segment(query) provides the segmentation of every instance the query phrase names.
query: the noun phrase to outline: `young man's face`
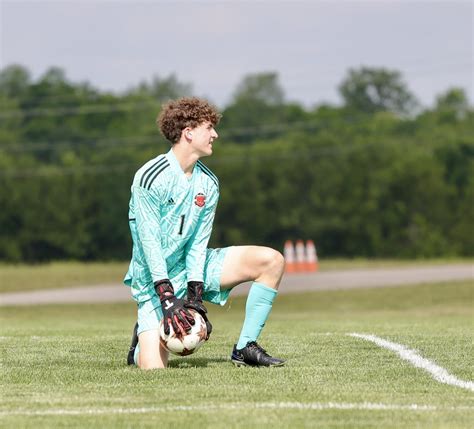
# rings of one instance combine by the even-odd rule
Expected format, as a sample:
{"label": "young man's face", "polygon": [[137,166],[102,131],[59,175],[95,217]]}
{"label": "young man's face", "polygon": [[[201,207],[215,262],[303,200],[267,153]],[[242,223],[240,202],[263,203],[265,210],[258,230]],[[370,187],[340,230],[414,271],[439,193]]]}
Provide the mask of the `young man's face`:
{"label": "young man's face", "polygon": [[212,155],[212,145],[214,140],[218,138],[218,135],[212,123],[207,120],[200,125],[190,130],[187,135],[193,147],[200,157],[208,156]]}

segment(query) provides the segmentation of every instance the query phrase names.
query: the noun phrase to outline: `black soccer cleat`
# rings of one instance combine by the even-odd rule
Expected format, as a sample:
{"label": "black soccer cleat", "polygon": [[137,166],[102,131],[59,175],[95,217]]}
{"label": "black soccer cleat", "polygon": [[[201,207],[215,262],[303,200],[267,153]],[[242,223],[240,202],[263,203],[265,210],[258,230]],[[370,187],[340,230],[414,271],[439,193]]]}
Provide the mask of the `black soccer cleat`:
{"label": "black soccer cleat", "polygon": [[232,363],[237,366],[263,366],[267,367],[282,366],[286,363],[284,360],[270,356],[257,342],[253,341],[248,343],[245,347],[241,349],[237,349],[237,345],[235,344],[232,352],[231,359]]}
{"label": "black soccer cleat", "polygon": [[135,350],[138,343],[138,337],[137,333],[138,327],[138,321],[135,325],[133,330],[131,343],[129,351],[127,357],[127,365],[133,365],[135,364],[134,357]]}

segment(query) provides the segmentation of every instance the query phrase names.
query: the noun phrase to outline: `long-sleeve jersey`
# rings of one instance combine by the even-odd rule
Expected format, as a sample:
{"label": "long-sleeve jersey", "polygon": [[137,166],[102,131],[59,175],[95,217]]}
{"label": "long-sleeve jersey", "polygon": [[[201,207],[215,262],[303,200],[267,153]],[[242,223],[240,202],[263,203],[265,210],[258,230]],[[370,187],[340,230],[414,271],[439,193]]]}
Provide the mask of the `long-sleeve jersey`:
{"label": "long-sleeve jersey", "polygon": [[164,279],[170,279],[185,270],[187,281],[203,281],[203,276],[207,246],[211,233],[216,208],[219,196],[219,186],[217,178],[201,161],[197,161],[190,177],[186,176],[172,150],[151,160],[141,167],[134,176],[129,207],[129,222],[133,244],[132,259],[124,283],[132,288],[132,297],[140,303],[151,298],[154,293],[153,282]]}

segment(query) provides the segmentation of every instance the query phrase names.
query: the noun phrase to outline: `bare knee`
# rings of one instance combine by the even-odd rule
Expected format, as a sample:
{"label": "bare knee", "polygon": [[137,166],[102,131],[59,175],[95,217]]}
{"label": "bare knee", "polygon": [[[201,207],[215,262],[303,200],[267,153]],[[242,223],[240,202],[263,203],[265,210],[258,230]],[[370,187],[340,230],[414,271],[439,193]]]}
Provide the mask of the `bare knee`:
{"label": "bare knee", "polygon": [[268,247],[260,246],[237,246],[231,248],[224,261],[224,265],[221,277],[221,288],[225,288],[232,287],[241,283],[249,281],[255,281],[260,282],[272,288],[277,289],[284,270],[284,259],[280,252]]}
{"label": "bare knee", "polygon": [[266,247],[259,248],[259,251],[260,273],[256,281],[260,281],[264,283],[273,288],[277,289],[282,276],[284,271],[285,261],[283,256],[281,253],[274,249]]}
{"label": "bare knee", "polygon": [[272,271],[276,271],[283,270],[284,266],[284,258],[282,254],[278,251],[274,249],[270,248],[264,248],[264,265],[267,270]]}

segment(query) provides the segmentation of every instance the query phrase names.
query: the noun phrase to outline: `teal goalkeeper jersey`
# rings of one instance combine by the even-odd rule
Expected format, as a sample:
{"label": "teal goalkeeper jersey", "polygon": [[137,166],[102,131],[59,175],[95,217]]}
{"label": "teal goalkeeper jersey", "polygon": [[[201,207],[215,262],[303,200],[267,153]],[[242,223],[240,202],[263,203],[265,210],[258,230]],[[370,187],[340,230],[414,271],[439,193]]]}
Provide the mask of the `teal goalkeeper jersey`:
{"label": "teal goalkeeper jersey", "polygon": [[201,161],[197,161],[191,177],[186,176],[172,150],[151,160],[141,167],[134,176],[129,207],[129,222],[133,244],[132,258],[123,283],[131,287],[133,298],[139,302],[147,301],[155,294],[153,282],[164,279],[171,279],[185,270],[187,281],[203,281],[203,275],[207,248],[219,195],[219,186],[217,178]]}

